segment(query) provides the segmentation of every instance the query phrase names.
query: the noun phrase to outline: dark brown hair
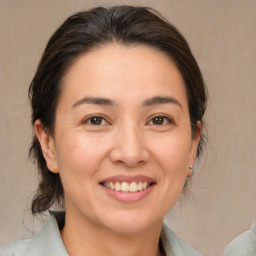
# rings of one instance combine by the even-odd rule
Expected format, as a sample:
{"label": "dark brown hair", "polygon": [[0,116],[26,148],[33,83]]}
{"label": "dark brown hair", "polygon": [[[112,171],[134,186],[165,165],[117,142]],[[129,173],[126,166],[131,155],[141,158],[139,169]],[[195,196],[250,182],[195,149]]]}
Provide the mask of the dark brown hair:
{"label": "dark brown hair", "polygon": [[[189,110],[191,124],[192,136],[194,136],[197,129],[197,121],[201,121],[203,132],[199,144],[197,152],[197,158],[201,153],[205,142],[203,117],[206,107],[207,97],[207,93],[202,75],[195,59],[192,54],[187,42],[178,30],[153,9],[144,7],[120,6],[116,6],[108,8],[99,7],[90,10],[77,13],[69,17],[56,31],[49,40],[29,89],[29,97],[31,102],[32,114],[32,126],[38,118],[40,119],[45,130],[52,136],[54,132],[55,116],[56,108],[60,96],[62,79],[70,66],[81,55],[97,47],[113,42],[126,46],[133,45],[145,45],[160,50],[170,57],[176,64],[184,80],[186,88]],[[38,139],[34,135],[30,151],[30,156],[33,156],[38,165],[38,169],[41,176],[41,180],[36,194],[32,203],[32,214],[39,213],[46,211],[55,203],[60,204],[63,202],[63,189],[59,174],[55,174],[48,170]]]}

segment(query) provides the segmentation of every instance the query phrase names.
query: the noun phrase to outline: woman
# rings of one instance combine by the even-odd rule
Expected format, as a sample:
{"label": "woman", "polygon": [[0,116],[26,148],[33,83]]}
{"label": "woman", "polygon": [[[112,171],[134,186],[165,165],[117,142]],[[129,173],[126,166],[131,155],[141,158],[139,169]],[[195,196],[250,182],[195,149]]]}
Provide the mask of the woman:
{"label": "woman", "polygon": [[203,129],[204,125],[203,118],[206,106],[206,90],[200,70],[183,36],[171,25],[152,9],[138,7],[118,6],[109,8],[96,8],[86,12],[77,13],[66,20],[49,40],[29,90],[32,109],[32,121],[36,135],[33,140],[30,152],[37,162],[42,178],[36,195],[32,203],[32,214],[39,214],[49,210],[54,205],[62,206],[65,212],[54,212],[49,220],[38,234],[29,240],[14,242],[1,251],[1,255],[152,255],[200,255],[193,248],[175,236],[173,232],[163,225],[163,217],[173,206],[184,189],[186,182],[193,174],[193,163],[200,154],[204,143]]}

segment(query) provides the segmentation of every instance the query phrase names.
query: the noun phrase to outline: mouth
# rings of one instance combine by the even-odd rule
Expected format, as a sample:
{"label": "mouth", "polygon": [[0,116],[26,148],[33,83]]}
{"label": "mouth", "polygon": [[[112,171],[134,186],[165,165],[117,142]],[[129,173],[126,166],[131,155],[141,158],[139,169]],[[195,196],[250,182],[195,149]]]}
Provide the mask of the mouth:
{"label": "mouth", "polygon": [[116,175],[118,176],[114,176],[106,178],[105,179],[100,181],[99,184],[103,189],[103,191],[105,191],[107,195],[114,199],[124,203],[134,203],[142,200],[145,198],[154,191],[154,188],[157,183],[156,180],[153,179],[147,176],[141,175],[130,176],[122,175]]}
{"label": "mouth", "polygon": [[145,190],[154,184],[155,183],[143,181],[136,182],[136,181],[129,182],[107,181],[106,182],[102,182],[99,184],[108,189],[122,192],[133,193]]}

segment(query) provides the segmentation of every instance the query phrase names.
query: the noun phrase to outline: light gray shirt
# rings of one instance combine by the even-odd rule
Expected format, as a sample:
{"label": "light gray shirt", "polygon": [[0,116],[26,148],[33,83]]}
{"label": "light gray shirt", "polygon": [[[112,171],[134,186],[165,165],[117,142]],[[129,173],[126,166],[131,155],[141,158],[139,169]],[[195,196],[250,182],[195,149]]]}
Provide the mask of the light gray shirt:
{"label": "light gray shirt", "polygon": [[224,251],[224,256],[255,256],[256,254],[256,217],[255,220],[253,224],[249,230],[241,234],[229,243],[226,247]]}
{"label": "light gray shirt", "polygon": [[[49,220],[45,223],[40,232],[35,235],[31,239],[14,241],[7,246],[0,249],[0,256],[64,256],[69,256],[62,241],[59,229],[58,224],[54,216],[51,216]],[[182,240],[177,237],[164,223],[163,228],[161,234],[161,239],[165,252],[167,256],[201,256],[198,252]]]}

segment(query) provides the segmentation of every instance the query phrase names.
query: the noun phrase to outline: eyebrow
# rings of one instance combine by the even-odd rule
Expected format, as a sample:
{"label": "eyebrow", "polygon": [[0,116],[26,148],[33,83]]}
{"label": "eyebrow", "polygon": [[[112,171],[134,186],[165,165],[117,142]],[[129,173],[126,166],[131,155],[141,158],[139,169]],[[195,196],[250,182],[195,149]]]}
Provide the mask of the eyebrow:
{"label": "eyebrow", "polygon": [[72,105],[73,108],[83,104],[88,104],[103,105],[112,106],[116,105],[113,101],[105,98],[95,97],[86,97],[84,98],[80,100],[79,100]]}
{"label": "eyebrow", "polygon": [[145,101],[144,100],[143,106],[151,106],[160,104],[164,104],[171,103],[177,105],[182,109],[182,106],[180,102],[176,99],[172,97],[167,97],[158,96],[151,98]]}
{"label": "eyebrow", "polygon": [[[74,108],[80,105],[85,104],[106,105],[104,106],[116,106],[117,104],[113,101],[109,99],[105,98],[97,97],[84,97],[73,104],[72,107]],[[156,97],[153,97],[144,101],[142,105],[143,106],[152,106],[162,104],[167,104],[169,103],[174,104],[178,106],[182,109],[182,106],[180,102],[176,99],[172,97],[154,96]]]}

